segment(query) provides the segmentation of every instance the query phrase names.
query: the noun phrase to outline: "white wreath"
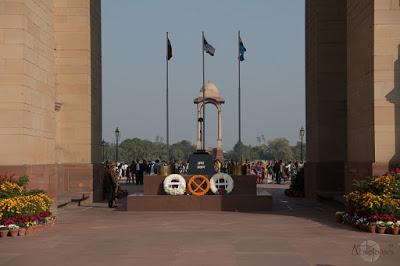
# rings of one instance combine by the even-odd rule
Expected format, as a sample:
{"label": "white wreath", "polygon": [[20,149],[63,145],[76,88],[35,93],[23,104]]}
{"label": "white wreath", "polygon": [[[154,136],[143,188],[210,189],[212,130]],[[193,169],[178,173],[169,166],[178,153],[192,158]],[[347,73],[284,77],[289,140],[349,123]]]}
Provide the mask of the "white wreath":
{"label": "white wreath", "polygon": [[224,188],[227,194],[231,193],[234,187],[234,182],[231,176],[225,173],[218,173],[214,175],[213,175],[210,180],[210,187],[211,191],[215,194],[219,194],[219,189]]}
{"label": "white wreath", "polygon": [[166,177],[163,182],[163,187],[166,194],[173,195],[182,195],[185,193],[186,189],[186,182],[184,178],[180,175],[176,174],[171,174]]}

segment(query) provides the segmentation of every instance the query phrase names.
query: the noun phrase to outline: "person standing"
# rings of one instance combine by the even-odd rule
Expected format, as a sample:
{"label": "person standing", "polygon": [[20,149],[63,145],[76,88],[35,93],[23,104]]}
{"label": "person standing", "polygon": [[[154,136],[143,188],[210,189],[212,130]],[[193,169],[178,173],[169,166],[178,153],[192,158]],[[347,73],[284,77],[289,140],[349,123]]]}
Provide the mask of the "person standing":
{"label": "person standing", "polygon": [[108,204],[109,208],[114,208],[116,207],[115,198],[115,193],[117,186],[117,180],[118,178],[117,173],[117,169],[116,165],[112,163],[113,164],[107,164],[106,167],[104,175],[104,188],[105,196],[108,201]]}
{"label": "person standing", "polygon": [[123,163],[122,168],[122,177],[127,177],[127,171],[128,165],[125,163]]}
{"label": "person standing", "polygon": [[144,175],[144,174],[146,171],[148,166],[146,160],[144,160],[144,159],[140,161],[139,168],[139,185],[143,185]]}
{"label": "person standing", "polygon": [[279,162],[279,180],[278,184],[280,184],[282,178],[285,172],[285,165],[281,159]]}
{"label": "person standing", "polygon": [[138,159],[135,163],[135,184],[138,185],[140,184],[140,162]]}
{"label": "person standing", "polygon": [[130,168],[131,170],[130,166],[127,166],[126,171],[126,184],[131,183],[132,178],[132,174]]}
{"label": "person standing", "polygon": [[135,173],[135,168],[136,164],[134,160],[133,159],[129,167],[131,176],[131,182],[134,183],[135,183],[134,179]]}
{"label": "person standing", "polygon": [[279,185],[281,180],[280,167],[281,169],[280,165],[280,161],[276,161],[273,167],[273,170],[275,177],[277,185],[278,183]]}
{"label": "person standing", "polygon": [[158,158],[155,162],[154,167],[154,173],[155,175],[159,175],[160,173],[160,161]]}
{"label": "person standing", "polygon": [[122,163],[118,163],[117,161],[116,168],[116,172],[119,180],[120,178],[121,180],[122,174]]}
{"label": "person standing", "polygon": [[262,163],[261,168],[261,182],[260,183],[262,184],[264,182],[266,170],[266,165],[265,167]]}

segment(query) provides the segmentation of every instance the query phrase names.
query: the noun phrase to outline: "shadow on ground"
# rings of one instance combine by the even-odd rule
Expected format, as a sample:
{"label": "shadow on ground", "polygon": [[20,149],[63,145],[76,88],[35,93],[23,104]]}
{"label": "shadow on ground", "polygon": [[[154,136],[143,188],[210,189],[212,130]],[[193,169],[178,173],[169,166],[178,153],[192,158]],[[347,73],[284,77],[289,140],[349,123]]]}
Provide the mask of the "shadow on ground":
{"label": "shadow on ground", "polygon": [[316,222],[335,228],[347,229],[353,231],[353,228],[336,223],[335,218],[335,212],[344,210],[344,205],[338,202],[328,200],[318,201],[313,199],[296,197],[287,197],[284,192],[288,187],[288,185],[279,185],[271,184],[269,185],[262,185],[258,187],[258,190],[266,190],[273,196],[273,210],[269,212],[258,213],[266,215],[270,214],[303,218],[309,219]]}

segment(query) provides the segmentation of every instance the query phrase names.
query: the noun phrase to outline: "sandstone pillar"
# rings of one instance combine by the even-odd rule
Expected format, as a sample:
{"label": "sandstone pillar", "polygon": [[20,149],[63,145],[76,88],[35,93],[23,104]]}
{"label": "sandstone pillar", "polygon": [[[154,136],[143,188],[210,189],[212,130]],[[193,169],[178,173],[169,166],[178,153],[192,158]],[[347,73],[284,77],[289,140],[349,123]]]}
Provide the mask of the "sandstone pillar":
{"label": "sandstone pillar", "polygon": [[102,193],[101,184],[101,63],[101,23],[100,0],[0,0],[0,89],[1,93],[0,98],[0,174],[30,175],[30,187],[47,190],[54,199],[62,195],[79,196],[83,194],[100,198]]}
{"label": "sandstone pillar", "polygon": [[307,157],[305,183],[307,196],[322,195],[328,193],[343,193],[351,190],[353,180],[384,173],[391,169],[400,165],[399,144],[400,91],[399,72],[400,6],[398,1],[386,0],[379,1],[367,0],[328,1],[306,0],[306,79]]}

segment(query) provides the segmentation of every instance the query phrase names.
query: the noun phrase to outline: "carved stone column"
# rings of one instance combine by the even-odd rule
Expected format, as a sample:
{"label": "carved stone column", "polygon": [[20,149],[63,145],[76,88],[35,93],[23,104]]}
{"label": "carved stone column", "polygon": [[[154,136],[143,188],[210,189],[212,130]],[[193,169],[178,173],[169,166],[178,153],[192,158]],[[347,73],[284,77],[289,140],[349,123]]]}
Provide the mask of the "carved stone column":
{"label": "carved stone column", "polygon": [[217,143],[218,147],[221,146],[222,148],[222,117],[221,106],[218,106],[218,134]]}
{"label": "carved stone column", "polygon": [[216,159],[223,161],[223,151],[222,134],[222,107],[219,103],[217,106],[218,112],[218,131],[217,146],[217,150]]}

